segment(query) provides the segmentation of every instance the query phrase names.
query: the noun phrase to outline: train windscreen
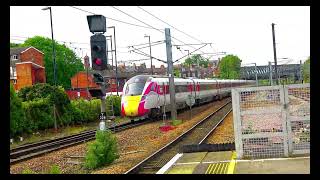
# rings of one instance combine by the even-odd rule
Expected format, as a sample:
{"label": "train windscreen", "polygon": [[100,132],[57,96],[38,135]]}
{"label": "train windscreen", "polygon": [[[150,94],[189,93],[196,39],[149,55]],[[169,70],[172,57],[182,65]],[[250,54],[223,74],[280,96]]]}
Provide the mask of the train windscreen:
{"label": "train windscreen", "polygon": [[127,82],[126,90],[125,88],[125,94],[123,95],[128,96],[141,95],[142,93],[146,82],[149,77],[147,76],[136,76],[132,78]]}

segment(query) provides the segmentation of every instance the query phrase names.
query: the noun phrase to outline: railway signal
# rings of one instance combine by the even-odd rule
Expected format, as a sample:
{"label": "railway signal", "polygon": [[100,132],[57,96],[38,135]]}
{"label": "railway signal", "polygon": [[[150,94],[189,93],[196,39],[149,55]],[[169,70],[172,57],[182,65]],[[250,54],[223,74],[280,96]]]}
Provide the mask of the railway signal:
{"label": "railway signal", "polygon": [[108,60],[107,59],[107,49],[106,38],[104,35],[100,34],[96,34],[92,36],[91,35],[90,41],[91,49],[92,69],[95,70],[103,70],[107,69]]}

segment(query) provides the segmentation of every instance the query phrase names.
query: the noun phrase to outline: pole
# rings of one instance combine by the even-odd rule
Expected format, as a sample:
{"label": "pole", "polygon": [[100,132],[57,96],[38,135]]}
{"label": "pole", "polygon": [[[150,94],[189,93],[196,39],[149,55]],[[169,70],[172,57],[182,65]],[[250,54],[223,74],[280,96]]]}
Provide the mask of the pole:
{"label": "pole", "polygon": [[269,77],[270,85],[273,86],[273,82],[272,73],[272,62],[269,62],[269,72],[270,76]]}
{"label": "pole", "polygon": [[256,82],[256,86],[259,86],[257,74],[257,68],[256,63],[254,63],[255,65],[255,74]]}
{"label": "pole", "polygon": [[117,62],[116,47],[116,40],[115,31],[115,27],[113,27],[114,29],[114,39],[115,53],[115,57],[116,71],[116,81],[117,95],[118,97],[118,90],[119,92],[118,87],[118,73]]}
{"label": "pole", "polygon": [[177,115],[175,98],[175,94],[174,79],[173,69],[172,54],[172,50],[171,39],[170,30],[169,28],[165,28],[166,49],[167,57],[168,70],[169,80],[169,89],[170,97],[171,113],[171,117],[174,121],[176,119]]}
{"label": "pole", "polygon": [[197,73],[198,79],[200,77],[199,70],[200,70],[199,63],[199,59],[197,57]]}
{"label": "pole", "polygon": [[[52,43],[53,58],[54,74],[54,85],[55,87],[57,83],[56,80],[57,82],[56,73],[56,67],[55,52],[55,46],[53,34],[53,30],[52,15],[52,11],[51,7],[49,7],[50,13],[50,19],[51,27]],[[56,115],[56,111],[55,102],[54,104],[54,127],[56,132],[57,128],[57,124]]]}
{"label": "pole", "polygon": [[148,36],[149,40],[149,44],[150,54],[151,68],[151,75],[153,75],[153,66],[152,61],[151,48],[150,36]]}
{"label": "pole", "polygon": [[273,44],[274,57],[275,69],[276,84],[278,85],[279,83],[278,74],[277,67],[277,63],[276,48],[275,38],[274,25],[276,24],[272,23],[272,30]]}
{"label": "pole", "polygon": [[110,39],[111,49],[111,53],[112,63],[112,67],[111,65],[113,71],[113,50],[112,46],[113,48],[112,43],[112,35],[110,35]]}
{"label": "pole", "polygon": [[300,60],[300,75],[299,79],[302,84],[303,82],[303,75],[302,70],[303,72],[302,60]]}
{"label": "pole", "polygon": [[[100,130],[106,130],[105,122],[106,118],[106,102],[105,93],[104,96],[101,97],[101,104],[100,108],[101,106],[100,122]],[[101,88],[102,92],[105,92],[105,87],[104,82],[102,85],[101,83]]]}

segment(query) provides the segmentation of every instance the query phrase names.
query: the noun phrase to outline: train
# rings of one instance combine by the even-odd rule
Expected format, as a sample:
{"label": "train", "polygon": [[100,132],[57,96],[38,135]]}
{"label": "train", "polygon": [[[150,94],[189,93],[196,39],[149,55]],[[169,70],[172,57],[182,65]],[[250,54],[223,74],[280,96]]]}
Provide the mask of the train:
{"label": "train", "polygon": [[[161,113],[170,111],[170,102],[169,81],[168,77],[153,75],[138,75],[129,79],[124,85],[121,100],[121,115],[128,117],[132,120],[137,120],[147,118],[154,118],[159,117]],[[177,110],[185,108],[193,104],[197,105],[223,98],[230,95],[232,87],[244,87],[253,86],[257,83],[252,80],[226,80],[210,79],[184,78],[174,78],[175,98]]]}

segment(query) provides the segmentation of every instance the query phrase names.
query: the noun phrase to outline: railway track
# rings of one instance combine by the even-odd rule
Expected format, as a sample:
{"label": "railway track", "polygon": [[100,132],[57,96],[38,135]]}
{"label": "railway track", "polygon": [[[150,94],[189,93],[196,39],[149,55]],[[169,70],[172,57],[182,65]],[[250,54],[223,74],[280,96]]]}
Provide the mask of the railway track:
{"label": "railway track", "polygon": [[[60,138],[33,143],[20,146],[16,148],[11,149],[10,152],[10,164],[14,164],[31,158],[51,152],[57,150],[67,147],[72,146],[95,139],[95,136],[96,130],[89,130],[91,131],[87,131],[77,134],[68,136]],[[113,126],[109,128],[112,132],[117,132],[137,126],[151,122],[153,122],[149,120],[145,119],[144,120],[125,123],[117,126]]]}
{"label": "railway track", "polygon": [[155,174],[168,162],[179,152],[184,145],[195,144],[202,144],[205,140],[212,132],[223,120],[227,115],[232,110],[231,101],[229,101],[223,105],[215,111],[196,124],[184,133],[168,144],[148,157],[132,168],[124,174]]}

